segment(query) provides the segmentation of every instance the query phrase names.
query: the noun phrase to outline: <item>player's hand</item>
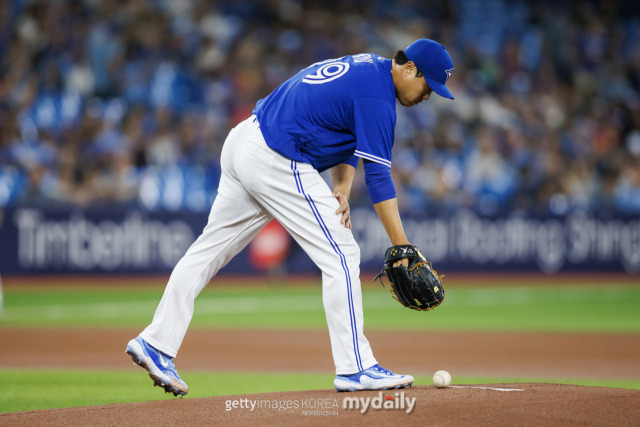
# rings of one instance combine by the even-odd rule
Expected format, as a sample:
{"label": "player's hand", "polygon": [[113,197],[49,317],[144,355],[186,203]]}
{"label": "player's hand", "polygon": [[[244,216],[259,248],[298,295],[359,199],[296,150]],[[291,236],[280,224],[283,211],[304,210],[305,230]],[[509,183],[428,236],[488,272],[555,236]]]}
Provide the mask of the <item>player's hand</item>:
{"label": "player's hand", "polygon": [[337,191],[332,194],[339,202],[340,206],[336,212],[336,215],[342,215],[341,220],[341,224],[343,224],[346,228],[350,229],[352,228],[351,224],[350,209],[348,202],[347,197],[341,193]]}
{"label": "player's hand", "polygon": [[392,266],[394,267],[403,266],[408,267],[409,265],[409,259],[405,259],[407,258],[399,260],[395,262],[394,262]]}

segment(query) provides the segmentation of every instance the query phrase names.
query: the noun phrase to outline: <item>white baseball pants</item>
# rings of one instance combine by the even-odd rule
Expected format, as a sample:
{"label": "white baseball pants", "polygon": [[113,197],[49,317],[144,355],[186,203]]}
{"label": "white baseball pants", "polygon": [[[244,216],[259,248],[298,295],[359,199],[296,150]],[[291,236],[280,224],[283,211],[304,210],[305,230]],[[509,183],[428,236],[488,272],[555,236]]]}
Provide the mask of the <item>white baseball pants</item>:
{"label": "white baseball pants", "polygon": [[340,215],[335,214],[339,204],[328,185],[311,165],[293,161],[282,156],[267,146],[254,115],[231,130],[226,140],[221,155],[222,172],[217,196],[212,206],[208,221],[202,233],[174,268],[152,322],[141,334],[142,338],[161,351],[172,357],[176,356],[193,315],[195,299],[213,276],[250,242],[253,237],[274,217],[296,240],[322,272],[323,301],[337,374],[351,374],[368,368],[377,363],[363,331],[363,310],[359,275],[360,251],[351,231],[340,224]]}

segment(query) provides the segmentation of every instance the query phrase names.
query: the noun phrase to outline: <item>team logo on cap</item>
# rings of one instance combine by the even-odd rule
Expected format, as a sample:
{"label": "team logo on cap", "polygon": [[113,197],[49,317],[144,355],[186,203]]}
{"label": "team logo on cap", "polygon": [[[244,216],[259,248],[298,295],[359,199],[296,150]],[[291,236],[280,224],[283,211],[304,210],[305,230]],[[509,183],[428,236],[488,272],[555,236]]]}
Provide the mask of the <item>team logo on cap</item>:
{"label": "team logo on cap", "polygon": [[446,81],[450,78],[450,77],[453,71],[453,69],[447,69],[449,70],[445,70],[445,71],[447,75],[445,82]]}

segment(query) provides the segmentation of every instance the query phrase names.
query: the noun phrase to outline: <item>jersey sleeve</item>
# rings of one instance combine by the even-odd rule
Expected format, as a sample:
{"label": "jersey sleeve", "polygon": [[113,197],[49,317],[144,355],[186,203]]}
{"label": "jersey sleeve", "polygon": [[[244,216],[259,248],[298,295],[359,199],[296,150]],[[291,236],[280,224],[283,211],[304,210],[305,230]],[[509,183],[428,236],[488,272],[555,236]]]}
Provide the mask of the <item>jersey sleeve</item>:
{"label": "jersey sleeve", "polygon": [[352,156],[343,162],[343,163],[348,164],[352,166],[356,169],[357,169],[360,159],[360,157],[359,157],[355,155]]}
{"label": "jersey sleeve", "polygon": [[389,199],[396,198],[396,190],[391,175],[390,167],[371,161],[365,159],[363,161],[365,173],[365,180],[373,205]]}
{"label": "jersey sleeve", "polygon": [[359,157],[391,167],[391,152],[393,144],[396,118],[395,106],[388,101],[377,97],[361,97],[353,100],[353,132],[356,138],[356,149],[354,154]]}

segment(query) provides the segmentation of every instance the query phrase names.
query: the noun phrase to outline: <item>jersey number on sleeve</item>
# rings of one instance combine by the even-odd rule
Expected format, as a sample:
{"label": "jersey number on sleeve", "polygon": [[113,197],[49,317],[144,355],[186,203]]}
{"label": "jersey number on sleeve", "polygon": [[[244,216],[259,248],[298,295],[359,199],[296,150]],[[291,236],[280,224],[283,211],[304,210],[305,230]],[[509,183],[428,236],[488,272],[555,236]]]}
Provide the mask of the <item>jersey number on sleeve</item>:
{"label": "jersey number on sleeve", "polygon": [[314,74],[308,74],[303,78],[302,82],[310,84],[321,84],[329,82],[338,78],[345,74],[349,69],[349,64],[344,62],[331,62],[321,66]]}

